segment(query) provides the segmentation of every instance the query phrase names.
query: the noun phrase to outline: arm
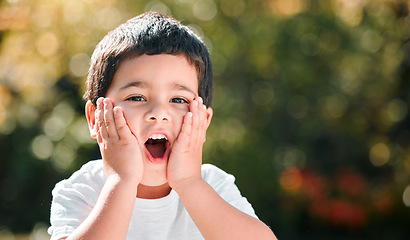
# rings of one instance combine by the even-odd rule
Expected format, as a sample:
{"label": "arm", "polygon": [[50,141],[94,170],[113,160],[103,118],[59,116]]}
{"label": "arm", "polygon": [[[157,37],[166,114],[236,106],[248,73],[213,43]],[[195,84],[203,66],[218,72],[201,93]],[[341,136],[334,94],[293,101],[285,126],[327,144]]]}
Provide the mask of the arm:
{"label": "arm", "polygon": [[67,239],[125,239],[127,234],[129,224],[134,204],[136,193],[136,189],[135,184],[116,175],[112,175],[108,177],[100,195],[96,205],[89,215],[85,220]]}
{"label": "arm", "polygon": [[201,179],[180,182],[176,190],[177,191],[184,205],[195,223],[205,239],[276,239],[272,231],[261,221],[242,212],[231,205],[221,198],[215,190],[207,183]]}
{"label": "arm", "polygon": [[[128,127],[121,109],[113,106],[111,100],[107,99],[99,99],[97,103],[97,108],[95,111],[95,116],[96,122],[94,128],[97,133],[96,137],[100,148],[104,164],[104,168],[107,175],[107,180],[102,190],[95,206],[88,217],[84,221],[67,239],[125,239],[127,234],[137,192],[137,187],[142,178],[142,158],[140,150],[134,146],[138,146],[137,140]],[[135,166],[141,166],[136,168]]]}
{"label": "arm", "polygon": [[202,152],[202,148],[206,133],[207,128],[209,125],[212,112],[210,108],[206,109],[202,103],[202,101],[199,97],[190,104],[190,111],[185,117],[181,132],[174,146],[170,157],[168,169],[168,180],[172,188],[177,192],[189,214],[205,239],[276,239],[272,231],[261,221],[242,212],[231,205],[221,198],[217,192],[206,182],[201,178]]}

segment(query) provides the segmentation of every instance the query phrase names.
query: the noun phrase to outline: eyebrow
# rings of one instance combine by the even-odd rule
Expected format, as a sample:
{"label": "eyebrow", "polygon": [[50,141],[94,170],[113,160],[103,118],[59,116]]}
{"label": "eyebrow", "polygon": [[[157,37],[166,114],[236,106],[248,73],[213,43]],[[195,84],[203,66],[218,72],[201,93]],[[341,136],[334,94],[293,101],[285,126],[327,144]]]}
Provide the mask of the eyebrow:
{"label": "eyebrow", "polygon": [[[126,89],[131,87],[144,88],[150,88],[151,86],[149,83],[141,81],[135,81],[126,84],[119,89],[120,90]],[[193,97],[197,97],[198,94],[194,91],[186,86],[181,84],[176,83],[174,84],[173,85],[173,89],[177,90],[178,91],[186,91],[192,93]]]}
{"label": "eyebrow", "polygon": [[183,85],[179,84],[175,83],[177,84],[174,84],[174,89],[179,90],[186,91],[192,93],[196,98],[197,96],[197,94],[191,89]]}
{"label": "eyebrow", "polygon": [[123,86],[118,90],[121,90],[132,87],[145,88],[149,87],[148,86],[148,84],[144,82],[140,81],[135,81],[133,82],[127,83],[127,84]]}

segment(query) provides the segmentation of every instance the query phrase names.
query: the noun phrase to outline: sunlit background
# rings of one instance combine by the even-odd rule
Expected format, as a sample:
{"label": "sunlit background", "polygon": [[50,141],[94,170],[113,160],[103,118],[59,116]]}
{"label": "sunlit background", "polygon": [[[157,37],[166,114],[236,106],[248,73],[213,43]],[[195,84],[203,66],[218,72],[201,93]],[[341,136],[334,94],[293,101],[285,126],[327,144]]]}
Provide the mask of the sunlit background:
{"label": "sunlit background", "polygon": [[59,181],[68,177],[84,163],[100,157],[95,142],[89,137],[82,98],[90,57],[96,44],[107,32],[126,20],[145,11],[154,10],[171,15],[188,25],[207,43],[213,61],[215,80],[214,118],[208,133],[203,161],[212,163],[235,175],[239,188],[252,204],[258,216],[271,227],[279,239],[410,239],[410,128],[409,124],[410,84],[410,3],[405,0],[154,0],[0,0],[0,240],[22,239],[41,240],[50,238],[47,233],[52,188]]}

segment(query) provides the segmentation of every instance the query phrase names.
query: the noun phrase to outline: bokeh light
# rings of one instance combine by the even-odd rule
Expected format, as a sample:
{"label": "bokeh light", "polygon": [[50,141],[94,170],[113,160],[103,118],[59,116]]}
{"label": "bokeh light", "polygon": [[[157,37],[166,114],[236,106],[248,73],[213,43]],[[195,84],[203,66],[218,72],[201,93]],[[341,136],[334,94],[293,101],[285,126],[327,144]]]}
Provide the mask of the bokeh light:
{"label": "bokeh light", "polygon": [[218,11],[216,5],[213,0],[197,0],[194,4],[192,9],[194,16],[203,21],[208,21],[214,18],[216,15]]}
{"label": "bokeh light", "polygon": [[386,164],[389,160],[391,155],[389,147],[384,143],[378,143],[373,146],[372,147],[370,151],[369,156],[371,163],[375,166],[382,166]]}
{"label": "bokeh light", "polygon": [[287,105],[288,114],[293,118],[296,119],[300,119],[304,118],[307,114],[309,110],[309,104],[307,100],[307,99],[302,96],[293,96],[289,101]]}
{"label": "bokeh light", "polygon": [[276,16],[285,17],[290,17],[302,12],[306,10],[310,7],[310,1],[308,0],[270,0],[270,6],[272,11]]}
{"label": "bokeh light", "polygon": [[303,178],[301,173],[299,169],[292,167],[285,169],[281,174],[279,180],[281,186],[284,190],[289,191],[296,191],[301,187],[303,182]]}
{"label": "bokeh light", "polygon": [[32,151],[36,158],[43,160],[50,158],[51,155],[53,151],[54,147],[52,142],[48,137],[44,135],[40,135],[40,136],[35,137],[32,142],[31,147]]}
{"label": "bokeh light", "polygon": [[254,83],[251,90],[252,94],[252,98],[253,102],[257,105],[267,105],[271,104],[274,100],[275,95],[273,87],[271,86],[269,82],[258,82]]}
{"label": "bokeh light", "polygon": [[230,17],[233,18],[237,18],[241,16],[245,10],[246,6],[246,3],[242,0],[222,0],[220,6],[222,11],[225,15]]}
{"label": "bokeh light", "polygon": [[69,65],[70,69],[74,76],[78,77],[82,77],[85,76],[88,72],[90,58],[87,54],[83,53],[81,53],[74,55],[71,59]]}

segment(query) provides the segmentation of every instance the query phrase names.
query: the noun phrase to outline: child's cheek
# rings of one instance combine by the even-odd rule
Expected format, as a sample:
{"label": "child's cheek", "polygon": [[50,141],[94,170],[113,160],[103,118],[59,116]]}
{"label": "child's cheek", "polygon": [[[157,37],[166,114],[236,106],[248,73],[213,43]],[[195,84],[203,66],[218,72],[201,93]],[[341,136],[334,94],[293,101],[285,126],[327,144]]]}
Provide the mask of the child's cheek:
{"label": "child's cheek", "polygon": [[189,109],[189,105],[187,104],[178,104],[180,105],[173,106],[173,107],[172,111],[174,112],[176,117],[178,116],[178,118],[183,119],[186,114],[190,111]]}
{"label": "child's cheek", "polygon": [[123,110],[124,116],[124,118],[128,126],[132,133],[133,133],[137,126],[135,126],[137,121],[136,120],[134,115],[132,111],[123,104],[122,104],[115,105],[119,107]]}
{"label": "child's cheek", "polygon": [[179,114],[178,117],[177,122],[178,122],[177,126],[179,126],[178,133],[181,131],[182,127],[182,126],[184,123],[184,119],[185,115],[189,112],[184,112],[183,114]]}

